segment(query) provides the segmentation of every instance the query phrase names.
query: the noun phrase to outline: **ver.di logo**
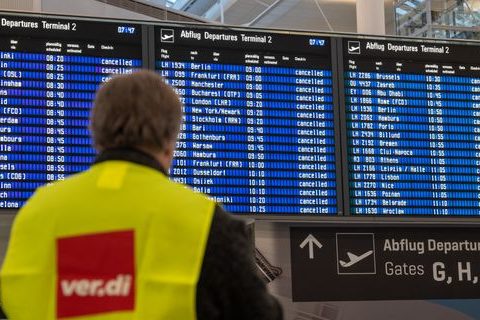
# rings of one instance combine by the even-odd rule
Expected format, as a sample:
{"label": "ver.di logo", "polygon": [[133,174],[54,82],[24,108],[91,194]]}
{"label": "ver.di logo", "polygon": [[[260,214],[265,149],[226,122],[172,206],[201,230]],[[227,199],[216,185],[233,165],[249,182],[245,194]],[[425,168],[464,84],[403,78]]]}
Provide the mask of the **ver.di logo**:
{"label": "ver.di logo", "polygon": [[57,318],[85,316],[117,311],[128,311],[134,309],[135,301],[134,235],[134,231],[130,230],[68,237],[57,239]]}

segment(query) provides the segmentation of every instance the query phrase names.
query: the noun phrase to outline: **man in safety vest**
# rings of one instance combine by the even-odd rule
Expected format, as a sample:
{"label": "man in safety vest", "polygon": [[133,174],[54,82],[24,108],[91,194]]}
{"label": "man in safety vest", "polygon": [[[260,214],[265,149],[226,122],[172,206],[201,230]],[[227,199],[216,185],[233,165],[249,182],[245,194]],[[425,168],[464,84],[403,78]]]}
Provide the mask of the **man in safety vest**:
{"label": "man in safety vest", "polygon": [[149,320],[282,319],[282,313],[277,301],[267,293],[265,286],[255,272],[251,246],[243,223],[230,216],[210,199],[168,179],[167,172],[172,160],[182,117],[181,104],[173,89],[164,83],[161,77],[150,71],[140,71],[131,75],[114,77],[100,88],[95,101],[90,126],[95,146],[99,152],[96,162],[89,170],[48,186],[39,188],[18,214],[13,227],[6,257],[1,272],[1,295],[3,306],[10,320],[70,319],[120,320],[133,319]]}

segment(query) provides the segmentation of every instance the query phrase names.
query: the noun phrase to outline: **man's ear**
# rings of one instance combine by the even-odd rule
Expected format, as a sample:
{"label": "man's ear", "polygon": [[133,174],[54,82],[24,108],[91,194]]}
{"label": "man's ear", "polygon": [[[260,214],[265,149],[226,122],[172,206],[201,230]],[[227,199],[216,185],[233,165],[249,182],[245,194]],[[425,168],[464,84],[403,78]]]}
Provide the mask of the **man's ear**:
{"label": "man's ear", "polygon": [[173,160],[176,144],[176,140],[173,140],[168,143],[167,143],[165,147],[162,151],[162,164],[165,169],[169,169]]}

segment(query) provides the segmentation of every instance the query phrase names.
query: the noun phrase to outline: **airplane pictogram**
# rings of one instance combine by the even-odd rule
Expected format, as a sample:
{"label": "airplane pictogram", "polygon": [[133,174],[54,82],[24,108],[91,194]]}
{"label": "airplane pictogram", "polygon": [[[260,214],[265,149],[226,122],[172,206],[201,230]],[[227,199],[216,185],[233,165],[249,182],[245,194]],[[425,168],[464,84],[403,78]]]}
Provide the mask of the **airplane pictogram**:
{"label": "airplane pictogram", "polygon": [[347,255],[350,261],[348,262],[341,260],[339,262],[342,267],[347,268],[352,266],[368,257],[373,254],[373,250],[369,250],[363,254],[359,255],[358,256],[350,252],[347,252]]}

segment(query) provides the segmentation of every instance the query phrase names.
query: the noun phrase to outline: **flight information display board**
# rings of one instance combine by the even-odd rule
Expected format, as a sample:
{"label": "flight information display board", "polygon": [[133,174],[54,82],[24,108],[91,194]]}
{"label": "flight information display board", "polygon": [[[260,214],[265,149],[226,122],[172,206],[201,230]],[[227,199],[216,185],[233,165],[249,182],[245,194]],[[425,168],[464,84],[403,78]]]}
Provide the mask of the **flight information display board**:
{"label": "flight information display board", "polygon": [[156,68],[177,90],[184,102],[185,118],[171,175],[174,180],[190,185],[196,190],[207,193],[224,204],[229,211],[240,214],[301,214],[318,215],[337,214],[336,169],[331,50],[331,39],[327,37],[212,28],[204,29],[192,27],[157,27],[155,31],[155,48]]}
{"label": "flight information display board", "polygon": [[64,179],[67,175],[84,170],[93,162],[94,154],[87,127],[89,114],[95,92],[99,84],[107,80],[111,74],[129,73],[142,66],[141,26],[137,25],[36,17],[26,15],[21,17],[5,15],[0,17],[0,209],[18,209],[37,187],[51,181]]}
{"label": "flight information display board", "polygon": [[405,42],[393,40],[353,39],[343,39],[343,49],[348,158],[348,195],[351,214],[396,215],[480,215],[480,92],[480,46],[440,43],[418,42]]}

